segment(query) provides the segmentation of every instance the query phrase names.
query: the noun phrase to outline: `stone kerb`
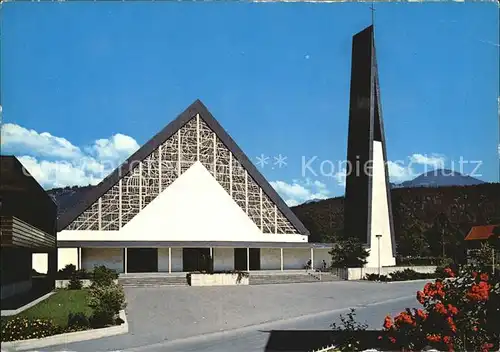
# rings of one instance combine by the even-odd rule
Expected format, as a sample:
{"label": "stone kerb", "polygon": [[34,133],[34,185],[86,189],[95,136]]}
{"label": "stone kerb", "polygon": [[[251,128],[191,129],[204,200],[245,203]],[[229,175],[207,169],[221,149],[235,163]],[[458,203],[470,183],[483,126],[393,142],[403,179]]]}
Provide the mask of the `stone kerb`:
{"label": "stone kerb", "polygon": [[[207,274],[196,274],[192,273],[191,276],[191,286],[222,286],[245,285],[249,285],[249,278],[238,274],[227,273]],[[238,281],[239,275],[240,277]]]}

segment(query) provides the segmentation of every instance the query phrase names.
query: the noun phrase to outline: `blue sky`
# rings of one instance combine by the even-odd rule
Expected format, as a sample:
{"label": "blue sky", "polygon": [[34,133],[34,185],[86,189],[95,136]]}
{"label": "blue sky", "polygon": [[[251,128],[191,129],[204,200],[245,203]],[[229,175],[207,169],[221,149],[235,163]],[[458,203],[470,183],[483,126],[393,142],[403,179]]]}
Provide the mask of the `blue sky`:
{"label": "blue sky", "polygon": [[[88,170],[73,170],[70,150],[78,150],[97,163],[107,155],[123,159],[167,124],[197,98],[201,99],[212,113],[253,161],[262,154],[269,157],[270,163],[259,169],[291,205],[309,198],[342,195],[344,190],[339,162],[346,158],[351,43],[352,35],[370,24],[369,3],[318,4],[278,3],[76,2],[72,3],[7,3],[2,6],[1,98],[3,121],[2,153],[22,157],[26,166],[46,187],[97,182],[98,178]],[[498,6],[492,3],[387,3],[375,5],[376,41],[388,158],[399,165],[391,165],[392,180],[396,182],[411,178],[438,162],[458,170],[460,158],[472,162],[464,165],[463,173],[471,173],[479,160],[483,162],[475,174],[485,181],[498,181],[498,123],[499,69]],[[303,171],[303,161],[315,156],[316,175]],[[287,166],[271,165],[278,154],[286,156]],[[324,161],[327,175],[320,172],[319,165]],[[65,164],[65,168],[54,169],[57,163]]]}

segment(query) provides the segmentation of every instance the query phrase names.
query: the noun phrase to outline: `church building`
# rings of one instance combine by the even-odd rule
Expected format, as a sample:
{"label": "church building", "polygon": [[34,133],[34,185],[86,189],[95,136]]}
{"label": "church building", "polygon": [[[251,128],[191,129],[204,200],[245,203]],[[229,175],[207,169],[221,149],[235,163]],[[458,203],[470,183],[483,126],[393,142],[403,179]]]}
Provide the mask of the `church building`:
{"label": "church building", "polygon": [[90,271],[95,265],[105,265],[119,272],[186,272],[206,269],[212,264],[215,271],[236,270],[275,270],[302,269],[311,258],[315,267],[321,267],[322,261],[330,262],[330,244],[308,243],[309,232],[224,129],[201,102],[197,100],[99,184],[81,196],[80,200],[58,217],[59,269],[70,263]]}

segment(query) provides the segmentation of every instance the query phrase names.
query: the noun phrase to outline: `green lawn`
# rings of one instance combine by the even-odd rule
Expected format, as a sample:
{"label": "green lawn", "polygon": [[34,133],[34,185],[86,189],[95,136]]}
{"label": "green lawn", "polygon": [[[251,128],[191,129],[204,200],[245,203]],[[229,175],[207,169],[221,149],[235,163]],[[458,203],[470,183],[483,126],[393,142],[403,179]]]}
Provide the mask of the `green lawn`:
{"label": "green lawn", "polygon": [[45,300],[17,315],[18,317],[37,318],[42,318],[51,319],[56,324],[62,327],[66,327],[67,325],[68,314],[71,313],[84,312],[88,317],[92,313],[91,309],[87,304],[87,300],[88,290],[58,290],[51,296]]}

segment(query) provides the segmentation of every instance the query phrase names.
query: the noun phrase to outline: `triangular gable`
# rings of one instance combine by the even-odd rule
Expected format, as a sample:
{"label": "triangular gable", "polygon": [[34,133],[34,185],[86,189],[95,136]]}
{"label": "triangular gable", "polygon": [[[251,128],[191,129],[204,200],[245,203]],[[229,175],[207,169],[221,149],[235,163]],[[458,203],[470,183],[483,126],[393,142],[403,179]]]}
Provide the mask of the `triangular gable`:
{"label": "triangular gable", "polygon": [[256,225],[203,165],[198,160],[152,201],[137,215],[120,230],[120,239],[133,240],[139,235],[141,240],[160,240],[167,237],[171,240],[188,241],[203,241],[208,238],[213,241],[225,241],[238,240],[265,241],[264,235]]}
{"label": "triangular gable", "polygon": [[[166,143],[197,115],[204,123],[218,138],[247,173],[252,183],[252,187],[261,189],[261,210],[263,202],[267,205],[272,202],[276,207],[280,217],[287,221],[302,235],[308,235],[309,232],[248,158],[229,135],[215,119],[201,101],[197,100],[188,108],[156,135],[145,144],[119,167],[90,191],[74,206],[65,213],[61,215],[58,221],[58,231],[65,229],[88,209],[92,208],[94,213],[101,212],[99,199],[107,194],[114,199],[118,199],[118,192],[114,191],[119,182],[131,174],[131,170],[137,170],[137,165],[142,162]],[[275,222],[280,220],[275,218]]]}

